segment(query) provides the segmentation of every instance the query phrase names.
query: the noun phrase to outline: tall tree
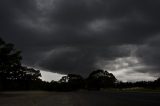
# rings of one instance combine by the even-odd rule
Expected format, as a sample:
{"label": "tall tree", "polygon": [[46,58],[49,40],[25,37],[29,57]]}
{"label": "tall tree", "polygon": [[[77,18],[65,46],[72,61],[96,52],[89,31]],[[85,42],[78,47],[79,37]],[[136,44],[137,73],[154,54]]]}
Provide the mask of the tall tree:
{"label": "tall tree", "polygon": [[32,68],[28,68],[21,65],[21,60],[22,58],[20,54],[21,52],[15,49],[13,44],[5,43],[1,38],[0,40],[0,80],[4,80],[2,81],[9,80],[35,80],[39,79],[39,78],[41,75],[39,70],[36,70]]}
{"label": "tall tree", "polygon": [[15,49],[13,44],[7,43],[5,43],[1,38],[0,41],[0,80],[14,80],[18,79],[21,73],[20,74],[21,65],[21,61],[22,57],[20,55],[20,51],[19,51]]}

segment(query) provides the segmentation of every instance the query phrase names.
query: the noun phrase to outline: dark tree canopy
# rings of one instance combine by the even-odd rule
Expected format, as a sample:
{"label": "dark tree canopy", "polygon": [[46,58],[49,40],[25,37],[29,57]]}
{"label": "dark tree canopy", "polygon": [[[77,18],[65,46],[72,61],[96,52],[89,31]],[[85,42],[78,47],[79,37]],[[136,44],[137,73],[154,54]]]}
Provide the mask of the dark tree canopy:
{"label": "dark tree canopy", "polygon": [[66,75],[68,76],[64,76],[58,81],[62,84],[64,85],[62,86],[66,87],[63,89],[70,90],[75,90],[80,89],[84,87],[84,80],[82,76],[81,75],[71,74]]}
{"label": "dark tree canopy", "polygon": [[69,90],[85,88],[92,89],[98,89],[103,88],[114,87],[115,83],[117,80],[113,74],[103,70],[97,70],[92,72],[91,72],[88,77],[87,79],[84,79],[82,76],[74,74],[68,74],[67,76],[63,76],[60,80],[59,82],[61,83],[63,87],[66,87],[66,89],[70,89]]}
{"label": "dark tree canopy", "polygon": [[95,78],[93,79],[104,77],[109,80],[113,82],[115,82],[117,80],[113,74],[103,70],[98,69],[100,70],[92,71],[94,72],[90,73],[88,78],[90,79],[91,78]]}
{"label": "dark tree canopy", "polygon": [[21,65],[21,60],[22,58],[20,54],[21,52],[15,49],[13,44],[5,43],[1,38],[0,41],[0,80],[37,80],[41,75],[39,70],[36,70],[32,68],[28,68]]}
{"label": "dark tree canopy", "polygon": [[39,70],[34,70],[36,69],[26,67],[22,67],[22,69],[21,69],[24,74],[21,78],[23,79],[21,80],[29,80],[34,81],[39,80],[39,77],[41,77],[41,74]]}
{"label": "dark tree canopy", "polygon": [[58,81],[63,83],[67,83],[70,82],[68,83],[76,81],[83,80],[83,77],[81,75],[71,74],[66,75],[68,76],[64,76]]}
{"label": "dark tree canopy", "polygon": [[68,78],[69,78],[68,82],[72,87],[73,85],[74,89],[76,89],[83,88],[84,84],[84,80],[82,76],[80,75],[72,74],[68,74]]}
{"label": "dark tree canopy", "polygon": [[3,80],[14,80],[19,78],[19,75],[20,77],[22,73],[20,72],[21,66],[21,59],[22,59],[20,55],[20,51],[19,51],[15,49],[13,44],[5,43],[1,38],[0,41],[0,79]]}
{"label": "dark tree canopy", "polygon": [[95,70],[97,71],[93,71],[89,76],[87,79],[87,83],[89,84],[87,84],[89,88],[97,88],[97,89],[109,87],[113,87],[113,86],[116,81],[117,80],[113,74],[103,70]]}

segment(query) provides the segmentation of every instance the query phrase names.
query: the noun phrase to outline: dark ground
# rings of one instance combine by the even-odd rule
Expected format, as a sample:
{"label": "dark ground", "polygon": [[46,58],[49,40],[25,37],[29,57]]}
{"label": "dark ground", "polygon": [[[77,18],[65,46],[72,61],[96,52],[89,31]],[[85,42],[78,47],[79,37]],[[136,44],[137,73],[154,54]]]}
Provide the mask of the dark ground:
{"label": "dark ground", "polygon": [[67,92],[52,92],[32,91],[29,92],[1,92],[0,95],[0,106],[160,106],[160,93],[149,93],[131,92],[122,92],[96,91],[87,91]]}

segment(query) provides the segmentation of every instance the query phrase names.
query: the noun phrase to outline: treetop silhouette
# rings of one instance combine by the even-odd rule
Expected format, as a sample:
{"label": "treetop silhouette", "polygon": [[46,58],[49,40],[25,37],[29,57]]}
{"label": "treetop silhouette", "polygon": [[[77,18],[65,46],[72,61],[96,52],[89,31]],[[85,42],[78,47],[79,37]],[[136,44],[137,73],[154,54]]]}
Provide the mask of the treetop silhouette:
{"label": "treetop silhouette", "polygon": [[[36,81],[40,80],[39,78],[41,75],[40,71],[32,68],[25,67],[21,65],[21,60],[22,58],[20,54],[21,52],[14,48],[14,45],[9,43],[4,42],[0,37],[0,89],[12,89],[12,88],[16,89],[25,88],[26,86],[27,85],[28,87],[31,83],[31,81]],[[25,85],[23,84],[27,84]]]}

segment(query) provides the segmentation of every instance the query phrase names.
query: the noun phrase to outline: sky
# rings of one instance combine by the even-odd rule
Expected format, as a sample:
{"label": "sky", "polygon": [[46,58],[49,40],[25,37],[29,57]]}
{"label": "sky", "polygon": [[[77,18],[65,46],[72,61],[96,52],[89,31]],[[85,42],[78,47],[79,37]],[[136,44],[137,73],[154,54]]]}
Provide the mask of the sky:
{"label": "sky", "polygon": [[104,69],[114,74],[118,80],[126,81],[153,80],[160,76],[160,16],[159,12],[160,8],[160,0],[0,0],[0,36],[6,41],[15,44],[16,48],[22,51],[23,60],[22,64],[42,70],[42,75],[44,80],[51,80],[50,72],[53,72],[53,79],[57,80],[60,76],[70,73],[83,75],[85,77],[94,70],[99,69]]}

